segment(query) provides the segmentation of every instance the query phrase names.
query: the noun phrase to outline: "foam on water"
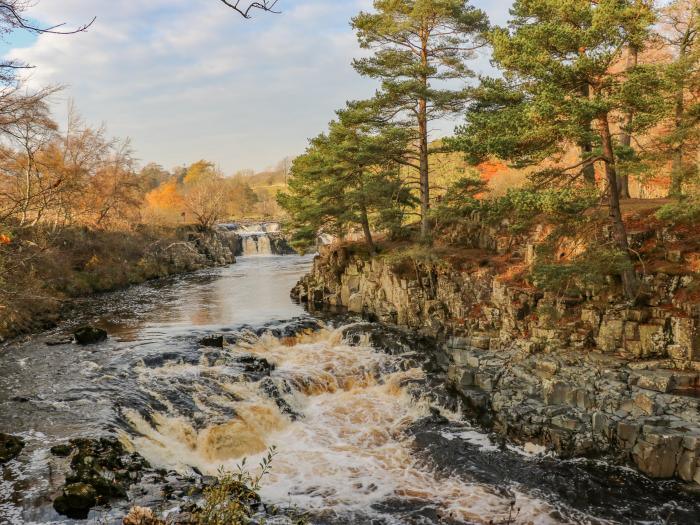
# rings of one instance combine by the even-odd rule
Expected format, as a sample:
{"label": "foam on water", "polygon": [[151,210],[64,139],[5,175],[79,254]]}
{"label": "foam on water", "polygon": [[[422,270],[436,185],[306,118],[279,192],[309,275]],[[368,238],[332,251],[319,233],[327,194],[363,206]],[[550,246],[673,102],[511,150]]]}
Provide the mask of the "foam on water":
{"label": "foam on water", "polygon": [[[277,449],[271,475],[265,481],[261,494],[266,501],[331,515],[382,515],[377,506],[398,499],[439,509],[442,515],[463,521],[485,523],[508,515],[511,498],[496,494],[486,486],[468,482],[458,477],[437,474],[425,460],[417,455],[408,429],[413,423],[430,415],[428,400],[412,391],[411,386],[424,377],[422,369],[399,370],[397,358],[379,352],[366,343],[351,346],[342,340],[342,331],[327,329],[295,338],[278,339],[268,334],[226,349],[229,355],[253,354],[275,365],[272,378],[288,404],[303,417],[294,421],[266,394],[260,381],[239,381],[230,367],[179,364],[155,369],[142,369],[140,381],[144,386],[168,378],[176,382],[186,377],[208,375],[231,397],[195,396],[198,411],[208,420],[217,420],[222,406],[227,406],[236,416],[197,428],[195,418],[173,417],[171,407],[164,414],[154,414],[150,422],[133,410],[126,413],[136,436],[130,439],[131,445],[153,464],[186,472],[193,467],[208,474],[216,474],[220,467],[233,469],[247,456],[254,465],[272,445]],[[550,514],[552,509],[539,499],[518,495],[522,523],[558,523]],[[469,435],[486,441],[487,437],[473,432]]]}

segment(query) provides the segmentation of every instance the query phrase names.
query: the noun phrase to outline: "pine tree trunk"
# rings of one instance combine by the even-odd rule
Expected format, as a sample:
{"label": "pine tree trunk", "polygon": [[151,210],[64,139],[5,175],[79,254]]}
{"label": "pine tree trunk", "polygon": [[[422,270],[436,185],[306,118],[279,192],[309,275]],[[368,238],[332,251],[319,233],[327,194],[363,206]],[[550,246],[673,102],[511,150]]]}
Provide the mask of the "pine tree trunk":
{"label": "pine tree trunk", "polygon": [[683,166],[683,147],[679,144],[674,148],[673,153],[672,161],[671,182],[668,196],[676,198],[682,196]]}
{"label": "pine tree trunk", "polygon": [[[595,167],[592,163],[584,167],[583,172],[583,176],[585,184],[589,186],[595,186],[596,181],[595,178]],[[581,160],[583,161],[592,157],[593,148],[591,142],[586,142],[581,145]]]}
{"label": "pine tree trunk", "polygon": [[[613,237],[619,249],[629,256],[630,254],[626,228],[622,219],[620,204],[620,196],[618,192],[617,178],[612,138],[609,126],[608,114],[604,114],[598,118],[600,136],[605,162],[605,171],[608,188],[608,198],[609,216],[613,233]],[[630,258],[630,267],[624,270],[621,275],[623,284],[624,293],[627,299],[632,299],[636,297],[638,285],[634,268]]]}
{"label": "pine tree trunk", "polygon": [[[682,194],[682,188],[684,173],[683,159],[684,149],[684,141],[679,137],[683,137],[682,130],[685,113],[685,83],[683,78],[680,78],[678,89],[675,96],[674,121],[674,125],[679,138],[677,143],[673,149],[672,158],[671,182],[669,192],[669,197],[680,197]],[[684,61],[687,54],[687,45],[685,39],[680,47],[678,61]]]}
{"label": "pine tree trunk", "polygon": [[[583,176],[585,184],[591,186],[595,186],[596,181],[595,178],[595,168],[594,164],[589,164],[583,168]],[[590,159],[593,155],[593,146],[590,139],[585,139],[580,145],[580,152],[581,161],[585,161],[586,159]],[[590,98],[590,88],[588,84],[586,84],[582,91],[583,96],[586,98]],[[587,131],[590,131],[592,122],[587,121],[584,126]]]}
{"label": "pine tree trunk", "polygon": [[[625,116],[621,133],[620,143],[623,147],[630,148],[632,139],[630,128],[632,124],[634,115],[632,111],[628,111]],[[626,174],[617,176],[617,187],[620,199],[630,199],[629,184],[629,176]],[[629,73],[638,65],[638,49],[634,46],[628,46],[628,52],[626,70]]]}
{"label": "pine tree trunk", "polygon": [[419,135],[420,145],[419,149],[420,165],[420,193],[421,215],[421,237],[424,241],[428,240],[431,232],[429,215],[430,207],[430,194],[428,152],[428,137],[426,109],[426,100],[421,100],[419,104]]}
{"label": "pine tree trunk", "polygon": [[375,244],[374,243],[371,232],[368,216],[366,208],[363,206],[361,210],[361,223],[366,244],[368,248],[370,255],[373,256],[377,253]]}
{"label": "pine tree trunk", "polygon": [[[419,155],[420,196],[421,212],[421,238],[424,243],[430,241],[431,228],[429,215],[430,207],[430,195],[428,141],[428,126],[427,101],[424,96],[419,99],[418,109]],[[422,48],[421,51],[421,65],[423,69],[420,76],[421,87],[426,91],[428,87],[427,66],[428,68],[428,36],[426,31],[421,37]]]}

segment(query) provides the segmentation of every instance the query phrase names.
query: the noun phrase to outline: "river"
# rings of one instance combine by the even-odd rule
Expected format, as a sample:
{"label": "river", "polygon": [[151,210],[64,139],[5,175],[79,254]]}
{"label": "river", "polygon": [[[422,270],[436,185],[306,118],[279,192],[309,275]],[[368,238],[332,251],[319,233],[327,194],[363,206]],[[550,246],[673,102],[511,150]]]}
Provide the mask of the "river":
{"label": "river", "polygon": [[[289,299],[289,290],[311,265],[310,257],[258,256],[240,258],[236,265],[163,280],[81,301],[68,322],[51,331],[0,348],[0,431],[22,436],[27,444],[21,455],[3,467],[0,483],[0,523],[86,523],[59,516],[52,508],[51,499],[60,491],[65,463],[51,455],[48,448],[79,436],[115,436],[156,467],[188,475],[213,475],[222,467],[233,470],[246,456],[253,465],[273,446],[277,448],[270,475],[263,480],[263,501],[307,513],[312,524],[450,524],[502,522],[545,524],[572,523],[664,523],[699,523],[700,497],[686,492],[676,482],[653,482],[629,470],[587,460],[562,461],[539,453],[536,447],[517,448],[496,443],[461,418],[459,407],[424,366],[424,350],[398,332],[344,317],[315,319]],[[69,344],[47,345],[86,321],[106,329],[111,337],[103,344],[85,347]],[[87,522],[118,523],[128,506],[93,510]],[[225,334],[226,348],[203,348],[197,341],[210,334]],[[145,491],[134,491],[132,501],[142,503]],[[270,367],[250,373],[250,365]]]}

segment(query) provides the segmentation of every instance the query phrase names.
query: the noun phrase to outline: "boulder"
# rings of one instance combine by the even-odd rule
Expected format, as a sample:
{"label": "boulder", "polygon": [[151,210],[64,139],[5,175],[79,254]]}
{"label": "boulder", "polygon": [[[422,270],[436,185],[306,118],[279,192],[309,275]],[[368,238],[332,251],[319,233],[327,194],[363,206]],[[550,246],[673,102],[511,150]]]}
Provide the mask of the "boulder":
{"label": "boulder", "polygon": [[3,433],[0,433],[0,465],[8,462],[18,456],[25,444],[21,438]]}
{"label": "boulder", "polygon": [[654,415],[656,411],[656,404],[654,395],[648,395],[643,393],[639,393],[633,398],[634,406],[644,413],[648,415]]}
{"label": "boulder", "polygon": [[[54,500],[54,508],[59,513],[75,519],[85,519],[91,507],[108,502],[111,498],[126,498],[128,486],[139,480],[143,469],[148,467],[148,463],[138,454],[129,454],[115,437],[108,437],[98,439],[80,438],[72,439],[67,447],[72,455],[70,463],[71,470],[67,474],[62,494]],[[66,449],[57,450],[63,454]]]}
{"label": "boulder", "polygon": [[692,482],[698,469],[698,461],[699,451],[684,449],[678,459],[678,475],[683,481]]}
{"label": "boulder", "polygon": [[108,335],[106,331],[89,325],[85,325],[75,330],[73,334],[76,342],[81,345],[87,345],[96,344],[105,341]]}
{"label": "boulder", "polygon": [[53,505],[55,510],[59,513],[73,519],[86,519],[91,508],[97,504],[97,492],[92,486],[85,483],[77,482],[65,486],[61,495],[54,500]]}
{"label": "boulder", "polygon": [[60,444],[51,447],[50,451],[52,455],[59,457],[66,457],[70,456],[73,451],[74,450],[72,446],[65,444]]}
{"label": "boulder", "polygon": [[606,317],[601,324],[596,341],[598,348],[603,352],[613,352],[618,348],[622,346],[622,342],[624,330],[624,321],[620,319]]}
{"label": "boulder", "polygon": [[220,348],[224,348],[224,335],[211,335],[203,338],[199,340],[199,344],[204,347]]}

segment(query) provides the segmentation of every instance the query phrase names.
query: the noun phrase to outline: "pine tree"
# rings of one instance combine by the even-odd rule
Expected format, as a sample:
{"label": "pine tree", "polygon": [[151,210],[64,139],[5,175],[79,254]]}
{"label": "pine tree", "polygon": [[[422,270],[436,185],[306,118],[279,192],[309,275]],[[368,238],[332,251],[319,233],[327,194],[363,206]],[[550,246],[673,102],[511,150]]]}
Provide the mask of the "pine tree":
{"label": "pine tree", "polygon": [[444,82],[465,79],[473,75],[465,64],[483,43],[480,35],[489,27],[486,15],[468,4],[466,0],[374,0],[375,13],[362,12],[351,21],[361,46],[375,51],[372,57],[354,60],[354,67],[360,74],[382,80],[382,86],[375,100],[375,107],[381,118],[394,121],[407,128],[414,130],[418,153],[410,164],[419,172],[419,188],[421,208],[421,232],[423,240],[428,240],[430,233],[429,210],[430,204],[429,155],[429,134],[431,121],[462,111],[469,96],[469,89],[447,86]]}
{"label": "pine tree", "polygon": [[295,159],[292,165],[288,192],[278,194],[278,204],[290,214],[295,246],[305,249],[313,244],[318,234],[327,233],[341,237],[360,226],[370,255],[377,252],[372,232],[376,230],[395,230],[401,227],[405,210],[414,203],[410,191],[401,180],[398,161],[405,152],[408,135],[405,130],[389,125],[377,129],[359,116],[356,108],[338,112],[339,119],[330,123],[328,132],[312,139],[305,153]]}
{"label": "pine tree", "polygon": [[[488,38],[493,47],[493,61],[503,72],[504,79],[484,79],[467,114],[467,124],[458,130],[458,137],[451,142],[453,146],[464,151],[473,162],[495,155],[521,166],[538,164],[544,160],[557,160],[573,145],[591,144],[590,152],[582,147],[582,159],[574,165],[549,168],[537,172],[533,180],[540,185],[577,184],[587,168],[598,162],[604,165],[609,216],[614,242],[623,253],[629,254],[627,235],[621,214],[616,161],[616,141],[611,130],[614,124],[621,125],[629,112],[635,117],[627,125],[626,131],[640,131],[652,125],[659,101],[659,73],[651,66],[638,65],[630,70],[618,71],[624,51],[629,45],[640,41],[654,23],[654,13],[646,3],[617,0],[582,1],[578,0],[516,0],[511,10],[512,19],[507,28],[498,28],[490,32]],[[636,295],[637,285],[634,271],[631,267],[622,274],[625,295],[631,299]]]}
{"label": "pine tree", "polygon": [[673,197],[683,196],[683,184],[690,174],[697,171],[696,162],[689,162],[687,158],[693,144],[697,145],[700,138],[698,127],[700,120],[700,103],[696,100],[700,86],[700,50],[698,34],[700,30],[700,3],[696,0],[675,0],[663,8],[660,17],[661,21],[660,36],[672,53],[673,59],[665,71],[669,89],[668,93],[671,125],[669,135],[663,138],[670,151],[672,165],[669,195]]}

